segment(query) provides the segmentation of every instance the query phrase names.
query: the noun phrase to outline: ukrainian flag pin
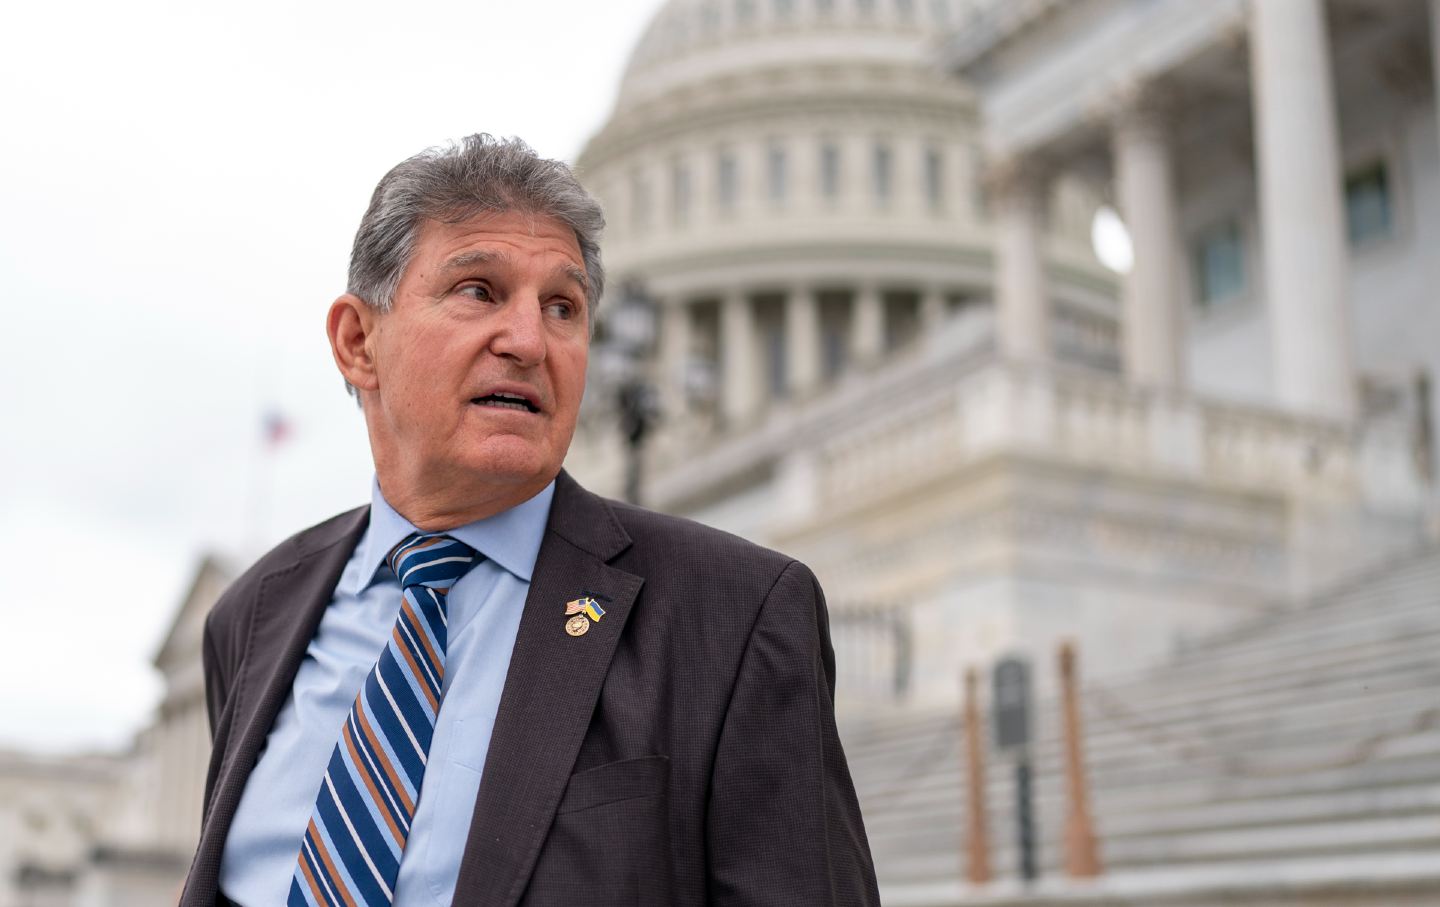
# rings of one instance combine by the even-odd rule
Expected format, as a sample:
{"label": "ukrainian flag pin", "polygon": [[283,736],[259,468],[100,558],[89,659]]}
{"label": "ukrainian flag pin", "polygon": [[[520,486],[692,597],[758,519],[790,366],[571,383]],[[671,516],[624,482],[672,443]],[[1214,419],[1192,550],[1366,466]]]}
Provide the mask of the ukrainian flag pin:
{"label": "ukrainian flag pin", "polygon": [[566,632],[574,638],[583,635],[589,630],[591,620],[599,622],[606,612],[598,601],[592,596],[583,596],[566,603],[566,614],[568,618],[565,625]]}

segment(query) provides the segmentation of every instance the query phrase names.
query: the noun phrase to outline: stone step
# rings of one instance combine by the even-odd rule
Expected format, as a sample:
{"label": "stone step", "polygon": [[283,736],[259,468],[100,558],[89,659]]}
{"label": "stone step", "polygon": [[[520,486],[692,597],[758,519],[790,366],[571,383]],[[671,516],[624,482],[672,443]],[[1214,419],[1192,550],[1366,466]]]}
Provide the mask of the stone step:
{"label": "stone step", "polygon": [[1130,687],[1138,692],[1151,691],[1170,695],[1209,688],[1217,683],[1261,682],[1286,673],[1323,673],[1331,664],[1348,664],[1367,657],[1382,665],[1388,653],[1415,653],[1426,640],[1432,644],[1440,637],[1440,620],[1426,622],[1407,620],[1384,626],[1352,631],[1327,641],[1316,639],[1292,646],[1264,646],[1242,656],[1214,656],[1182,666],[1172,666],[1159,675],[1149,672],[1126,676],[1118,675],[1087,677],[1087,681],[1099,682],[1110,688]]}
{"label": "stone step", "polygon": [[1325,676],[1333,669],[1369,664],[1372,670],[1380,670],[1394,658],[1415,659],[1428,649],[1433,663],[1440,664],[1440,655],[1434,654],[1440,638],[1440,619],[1430,623],[1406,622],[1385,629],[1383,635],[1368,636],[1352,633],[1328,649],[1313,645],[1294,652],[1272,649],[1244,663],[1216,658],[1192,665],[1189,672],[1176,668],[1157,676],[1149,671],[1137,675],[1088,678],[1081,686],[1101,685],[1110,690],[1123,691],[1137,699],[1152,700],[1158,705],[1171,700],[1203,695],[1215,690],[1282,682],[1288,677]]}
{"label": "stone step", "polygon": [[[1117,809],[1103,797],[1092,797],[1092,810],[1103,837],[1264,826],[1300,822],[1331,821],[1428,813],[1440,816],[1440,779],[1383,788],[1364,787],[1278,795],[1262,799],[1209,801],[1166,810]],[[963,797],[956,795],[929,800],[924,811],[886,810],[867,816],[867,829],[886,838],[904,837],[917,829],[939,825],[960,827],[967,815]],[[1066,806],[1059,789],[1048,792],[1036,801],[1042,813],[1057,813]],[[988,799],[987,816],[1011,816],[1010,798]]]}
{"label": "stone step", "polygon": [[[1102,823],[1112,817],[1156,815],[1162,816],[1197,808],[1213,808],[1229,803],[1250,803],[1299,798],[1337,796],[1348,791],[1377,792],[1396,787],[1440,786],[1440,745],[1432,740],[1424,750],[1376,760],[1358,766],[1314,772],[1299,776],[1218,780],[1208,777],[1166,781],[1161,784],[1140,784],[1120,789],[1098,785],[1091,789],[1094,813]],[[946,776],[923,778],[909,788],[891,788],[894,794],[882,798],[862,788],[859,795],[867,820],[880,826],[914,817],[959,815],[963,807],[963,788],[959,773]],[[996,815],[1009,813],[1013,799],[1012,773],[992,772],[986,799],[988,810]],[[1043,808],[1057,808],[1064,802],[1063,778],[1053,773],[1040,775],[1035,779],[1036,801]]]}
{"label": "stone step", "polygon": [[[1440,812],[1422,815],[1361,819],[1342,822],[1319,822],[1198,832],[1120,836],[1099,835],[1099,854],[1109,871],[1215,862],[1240,862],[1325,855],[1351,855],[1395,849],[1440,849]],[[914,865],[941,862],[958,865],[964,841],[956,828],[956,835],[940,834],[948,848],[932,848],[922,841],[918,847],[890,848],[887,841],[873,842],[874,859],[896,875]],[[1044,870],[1056,870],[1064,860],[1063,824],[1039,822],[1034,861]],[[1018,866],[1018,848],[1013,825],[991,825],[991,858],[995,865]]]}
{"label": "stone step", "polygon": [[[1106,694],[1107,698],[1121,702],[1126,710],[1142,714],[1150,721],[1163,721],[1166,705],[1175,714],[1187,719],[1199,712],[1217,713],[1230,707],[1251,708],[1261,704],[1263,695],[1286,706],[1295,700],[1314,699],[1314,693],[1327,687],[1355,686],[1354,697],[1366,695],[1371,689],[1395,689],[1433,683],[1440,670],[1440,656],[1430,654],[1440,649],[1440,637],[1435,638],[1436,650],[1428,647],[1429,640],[1417,640],[1411,652],[1379,653],[1379,657],[1357,654],[1322,671],[1292,673],[1282,668],[1270,672],[1274,681],[1267,686],[1246,686],[1247,681],[1217,680],[1205,689],[1151,692],[1139,684],[1091,686],[1087,690]],[[878,722],[850,723],[842,731],[851,760],[867,758],[871,753],[902,751],[914,740],[930,738],[946,728],[959,729],[958,715],[949,711],[931,713],[902,725]],[[1048,700],[1036,704],[1035,709],[1042,726],[1054,724],[1058,705]],[[1088,725],[1096,726],[1095,696],[1082,694]],[[1092,739],[1103,737],[1103,728],[1096,727]]]}
{"label": "stone step", "polygon": [[1317,629],[1323,630],[1338,626],[1362,625],[1371,619],[1392,614],[1426,614],[1436,600],[1436,589],[1440,587],[1440,559],[1425,569],[1394,580],[1385,585],[1336,597],[1299,607],[1275,608],[1252,620],[1185,642],[1178,647],[1174,663],[1183,664],[1187,659],[1218,651],[1231,652],[1243,651],[1257,640],[1279,634],[1298,637]]}
{"label": "stone step", "polygon": [[1242,863],[1109,872],[1097,879],[1070,880],[1055,872],[1032,884],[1022,885],[1010,867],[997,867],[997,879],[982,887],[959,882],[959,860],[929,860],[931,871],[919,864],[919,872],[894,880],[888,873],[890,867],[877,865],[883,901],[888,907],[1056,907],[1063,905],[1103,907],[1181,904],[1190,907],[1237,904],[1312,907],[1318,904],[1369,907],[1434,907],[1440,888],[1440,854],[1425,850],[1386,853],[1249,861]]}
{"label": "stone step", "polygon": [[[1440,783],[1379,791],[1357,791],[1328,795],[1312,795],[1262,802],[1219,803],[1174,814],[1096,818],[1097,836],[1107,850],[1126,842],[1214,835],[1227,836],[1236,831],[1363,823],[1395,818],[1427,818],[1440,830]],[[905,824],[867,823],[875,853],[923,852],[934,849],[938,840],[942,851],[949,840],[963,838],[964,814],[958,810],[949,814],[911,817]],[[990,837],[996,852],[1007,851],[1014,837],[1013,821],[1008,814],[1001,817],[989,816]],[[1044,804],[1038,811],[1042,838],[1057,838],[1064,805]]]}
{"label": "stone step", "polygon": [[[1093,773],[1129,768],[1137,762],[1149,764],[1157,757],[1173,759],[1183,751],[1222,760],[1228,754],[1257,764],[1292,763],[1310,764],[1332,752],[1364,742],[1424,731],[1425,718],[1440,723],[1440,715],[1425,711],[1434,703],[1437,684],[1379,695],[1372,693],[1349,700],[1335,697],[1321,705],[1292,706],[1281,719],[1267,713],[1227,716],[1207,722],[1158,720],[1149,715],[1125,713],[1087,721],[1085,749],[1087,764]],[[946,760],[958,763],[961,746],[959,731],[942,723],[932,730],[930,739],[920,739],[879,752],[847,743],[847,760],[857,783],[869,783],[869,776],[892,777]],[[1042,769],[1060,767],[1059,741],[1052,722],[1045,722],[1032,752],[1034,763]],[[1285,750],[1318,750],[1320,755],[1286,755]],[[986,761],[998,758],[992,751]]]}

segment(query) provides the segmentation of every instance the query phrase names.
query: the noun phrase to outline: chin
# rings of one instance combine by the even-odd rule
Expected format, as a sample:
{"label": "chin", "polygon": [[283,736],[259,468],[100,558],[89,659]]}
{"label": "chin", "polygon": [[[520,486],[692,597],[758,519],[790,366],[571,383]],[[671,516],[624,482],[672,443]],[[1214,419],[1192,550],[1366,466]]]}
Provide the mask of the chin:
{"label": "chin", "polygon": [[536,492],[559,473],[561,461],[525,443],[496,443],[494,438],[480,450],[468,451],[466,456],[459,458],[458,466],[466,478],[488,484],[536,485]]}

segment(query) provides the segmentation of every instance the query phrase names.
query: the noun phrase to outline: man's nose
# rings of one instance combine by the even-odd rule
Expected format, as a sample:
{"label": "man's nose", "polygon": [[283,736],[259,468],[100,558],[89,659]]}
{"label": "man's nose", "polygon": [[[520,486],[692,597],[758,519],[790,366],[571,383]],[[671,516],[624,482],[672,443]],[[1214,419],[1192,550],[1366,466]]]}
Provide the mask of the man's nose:
{"label": "man's nose", "polygon": [[491,352],[525,366],[537,365],[544,360],[546,349],[542,305],[536,293],[518,293],[496,312],[498,322],[490,344]]}

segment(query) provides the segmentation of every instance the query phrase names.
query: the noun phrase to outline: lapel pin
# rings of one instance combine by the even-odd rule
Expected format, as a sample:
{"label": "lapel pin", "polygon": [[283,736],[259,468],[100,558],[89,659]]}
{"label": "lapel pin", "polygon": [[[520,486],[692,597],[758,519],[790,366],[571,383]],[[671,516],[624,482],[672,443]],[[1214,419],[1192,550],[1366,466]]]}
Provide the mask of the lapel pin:
{"label": "lapel pin", "polygon": [[583,635],[589,630],[591,621],[599,622],[605,614],[605,610],[593,596],[586,595],[566,603],[566,614],[568,618],[565,624],[565,631],[574,638]]}

